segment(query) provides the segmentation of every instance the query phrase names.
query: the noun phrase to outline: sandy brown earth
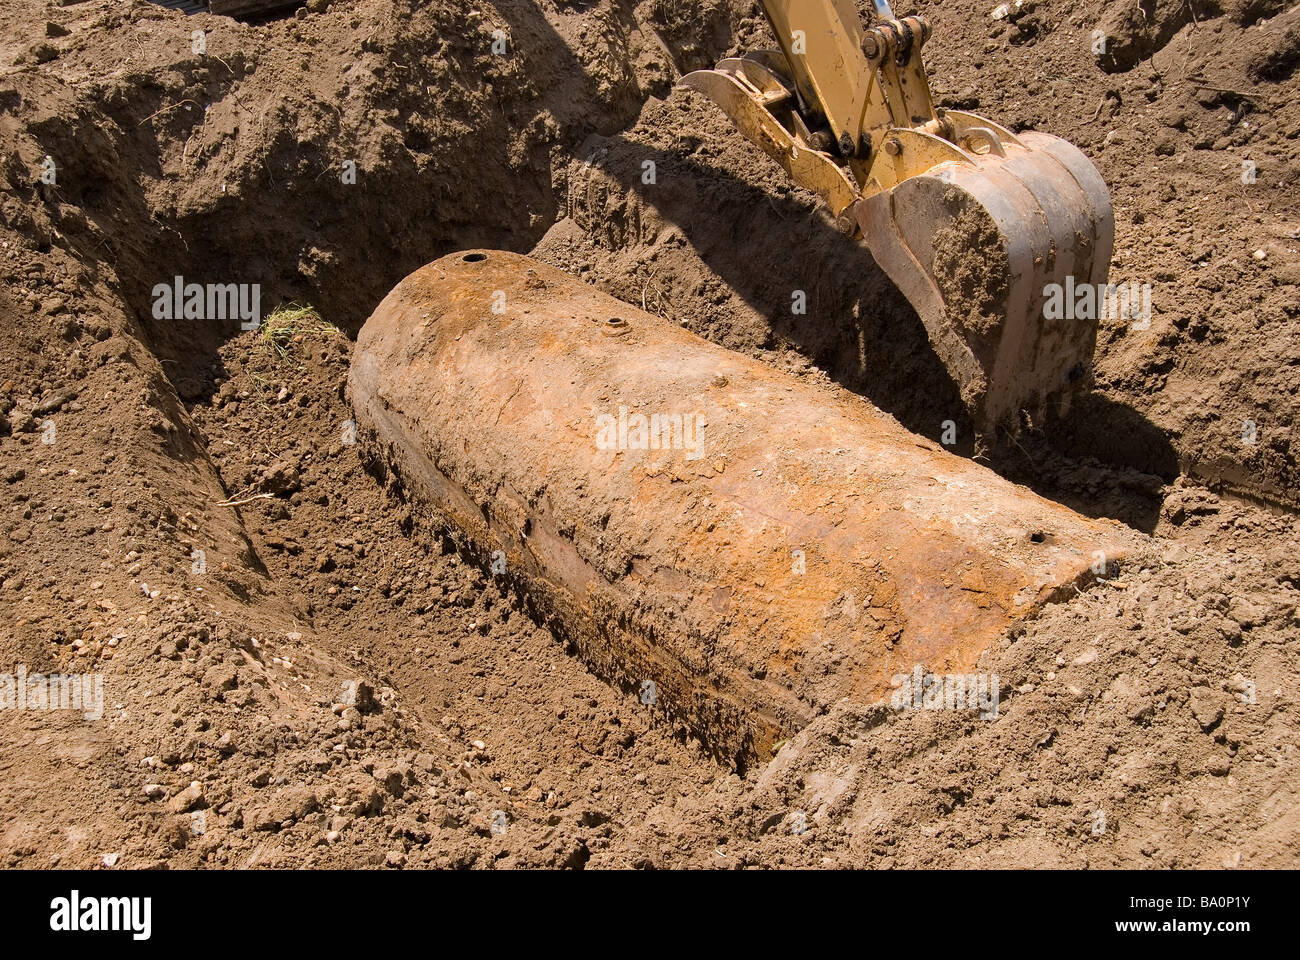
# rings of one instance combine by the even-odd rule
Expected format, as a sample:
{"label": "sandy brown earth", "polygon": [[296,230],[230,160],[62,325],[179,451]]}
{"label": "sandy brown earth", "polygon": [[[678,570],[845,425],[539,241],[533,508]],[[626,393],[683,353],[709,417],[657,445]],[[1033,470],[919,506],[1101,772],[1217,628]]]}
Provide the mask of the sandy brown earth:
{"label": "sandy brown earth", "polygon": [[[440,254],[481,245],[528,252],[728,347],[850,388],[931,440],[961,408],[912,311],[862,253],[702,98],[672,89],[680,74],[771,40],[753,3],[332,0],[259,26],[104,0],[42,5],[0,0],[0,252],[0,671],[101,673],[105,714],[0,709],[0,863],[28,867],[267,866],[692,867],[833,866],[1294,866],[1300,858],[1296,710],[1300,544],[1295,519],[1300,313],[1300,8],[1272,0],[1034,3],[997,22],[987,0],[898,5],[932,19],[929,64],[941,102],[1072,139],[1092,157],[1111,188],[1118,222],[1112,278],[1153,284],[1152,328],[1103,323],[1092,398],[1052,424],[1030,426],[991,454],[998,472],[1087,514],[1117,518],[1151,536],[1142,557],[1005,636],[980,662],[1003,683],[999,717],[841,702],[744,775],[714,762],[686,729],[593,675],[572,649],[531,616],[529,599],[469,560],[457,535],[386,479],[354,437],[344,383],[356,331],[395,282]],[[242,333],[237,321],[155,320],[152,288],[178,275],[201,282],[260,283],[263,308],[309,302],[322,320]],[[810,291],[806,318],[783,312],[793,288]],[[659,170],[653,189],[634,176],[649,158]],[[1090,53],[1095,28],[1110,38],[1106,56]],[[508,55],[490,52],[496,30],[508,36]]]}

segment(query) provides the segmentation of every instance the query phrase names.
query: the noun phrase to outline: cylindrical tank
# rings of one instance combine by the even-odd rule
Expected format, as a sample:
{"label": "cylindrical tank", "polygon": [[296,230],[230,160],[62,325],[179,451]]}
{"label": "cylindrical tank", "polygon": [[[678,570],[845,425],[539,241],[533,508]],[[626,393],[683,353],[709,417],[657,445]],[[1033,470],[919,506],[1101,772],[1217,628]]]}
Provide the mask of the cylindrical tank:
{"label": "cylindrical tank", "polygon": [[359,426],[407,489],[458,530],[485,565],[517,586],[599,675],[627,687],[689,728],[720,757],[739,764],[758,758],[840,698],[879,700],[918,663],[933,672],[968,672],[982,651],[1012,624],[1136,548],[1139,538],[1116,523],[1086,519],[916,435],[855,395],[811,377],[789,375],[709,342],[524,256],[482,249],[444,257],[411,274],[381,303],[359,334],[348,383]]}

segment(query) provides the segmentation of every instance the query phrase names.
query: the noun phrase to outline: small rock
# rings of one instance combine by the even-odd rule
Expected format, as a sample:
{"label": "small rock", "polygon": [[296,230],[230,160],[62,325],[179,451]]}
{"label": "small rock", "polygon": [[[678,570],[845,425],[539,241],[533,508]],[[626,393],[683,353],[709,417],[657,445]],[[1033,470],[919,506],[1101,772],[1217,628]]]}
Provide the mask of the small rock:
{"label": "small rock", "polygon": [[269,493],[275,495],[285,495],[298,491],[301,486],[301,476],[298,467],[289,461],[280,460],[266,468],[258,486],[261,492]]}
{"label": "small rock", "polygon": [[263,804],[258,805],[245,813],[245,827],[258,831],[272,831],[277,830],[286,823],[291,823],[301,819],[319,808],[319,799],[313,791],[305,787],[287,787]]}
{"label": "small rock", "polygon": [[374,778],[380,782],[389,793],[395,796],[401,796],[404,791],[405,784],[410,771],[409,764],[399,763],[390,766],[376,767],[373,773]]}
{"label": "small rock", "polygon": [[1218,725],[1225,715],[1225,708],[1214,699],[1211,691],[1207,688],[1196,688],[1192,693],[1189,703],[1189,707],[1194,717],[1204,732],[1208,732]]}
{"label": "small rock", "polygon": [[190,785],[172,797],[168,802],[169,809],[176,814],[186,813],[201,803],[204,796],[203,785],[198,781],[191,781]]}
{"label": "small rock", "polygon": [[11,432],[16,433],[34,432],[36,422],[29,411],[20,409],[16,407],[8,413],[7,419]]}
{"label": "small rock", "polygon": [[1268,620],[1268,613],[1267,608],[1240,597],[1234,597],[1230,603],[1229,616],[1243,629],[1252,629],[1262,625]]}
{"label": "small rock", "polygon": [[340,701],[347,707],[354,707],[359,711],[365,711],[373,705],[374,695],[374,687],[364,680],[359,679],[346,682],[343,687],[343,694]]}

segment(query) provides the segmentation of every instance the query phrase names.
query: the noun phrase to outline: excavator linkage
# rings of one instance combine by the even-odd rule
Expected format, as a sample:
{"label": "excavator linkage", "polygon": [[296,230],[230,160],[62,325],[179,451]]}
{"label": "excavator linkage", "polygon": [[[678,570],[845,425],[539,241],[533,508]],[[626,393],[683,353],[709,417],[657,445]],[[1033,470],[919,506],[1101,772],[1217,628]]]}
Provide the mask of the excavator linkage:
{"label": "excavator linkage", "polygon": [[1085,155],[1066,140],[1040,133],[1015,133],[978,114],[934,108],[920,53],[931,29],[921,17],[894,18],[885,0],[875,0],[876,16],[863,26],[852,0],[763,0],[762,5],[782,49],[757,51],[687,75],[680,83],[713,99],[742,133],[784,167],[794,181],[820,196],[849,233],[860,237],[878,264],[917,310],[937,353],[958,385],[978,434],[987,441],[1002,426],[1017,426],[1022,410],[1039,423],[1053,402],[1062,410],[1075,392],[1088,386],[1097,327],[1096,310],[1072,319],[1045,319],[1043,306],[1054,290],[1092,285],[1104,295],[1113,241],[1113,215],[1106,185]]}

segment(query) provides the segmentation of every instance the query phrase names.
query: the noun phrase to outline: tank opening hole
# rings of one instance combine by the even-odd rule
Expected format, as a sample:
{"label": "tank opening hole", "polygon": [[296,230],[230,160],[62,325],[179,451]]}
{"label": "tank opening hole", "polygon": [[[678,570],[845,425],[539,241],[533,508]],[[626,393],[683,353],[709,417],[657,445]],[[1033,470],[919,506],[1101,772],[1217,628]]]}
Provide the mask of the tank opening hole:
{"label": "tank opening hole", "polygon": [[1029,537],[1030,541],[1034,543],[1043,543],[1046,539],[1045,533],[1041,531],[1033,531]]}
{"label": "tank opening hole", "polygon": [[487,259],[487,255],[482,253],[468,253],[462,257],[462,261],[470,263],[475,263],[483,261]]}

